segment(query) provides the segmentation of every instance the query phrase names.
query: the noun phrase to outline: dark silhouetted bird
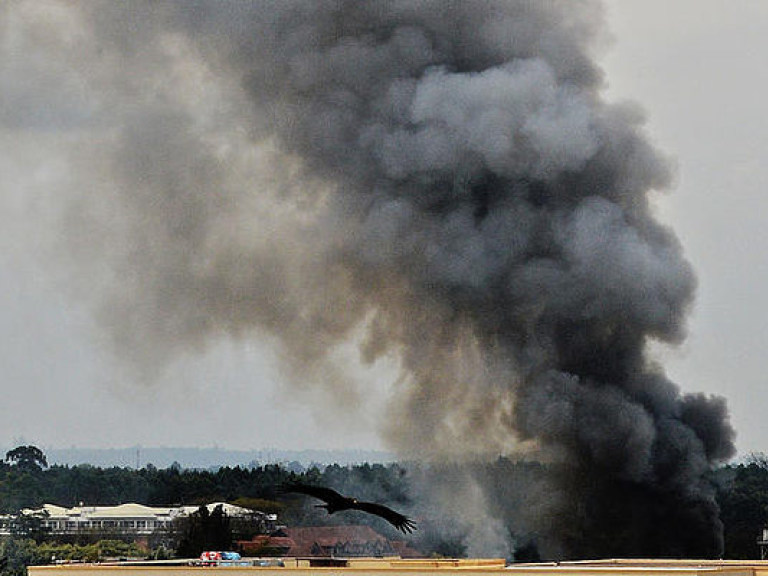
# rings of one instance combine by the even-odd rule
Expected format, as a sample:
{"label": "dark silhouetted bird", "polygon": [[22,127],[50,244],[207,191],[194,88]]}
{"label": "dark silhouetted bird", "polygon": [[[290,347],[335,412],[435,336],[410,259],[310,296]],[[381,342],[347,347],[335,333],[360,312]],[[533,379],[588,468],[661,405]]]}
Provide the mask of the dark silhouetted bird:
{"label": "dark silhouetted bird", "polygon": [[346,510],[358,510],[382,517],[403,533],[410,533],[416,529],[416,524],[411,519],[381,504],[361,501],[355,498],[348,497],[328,488],[297,483],[291,483],[280,486],[281,493],[297,493],[311,496],[326,502],[315,507],[325,508],[329,514]]}

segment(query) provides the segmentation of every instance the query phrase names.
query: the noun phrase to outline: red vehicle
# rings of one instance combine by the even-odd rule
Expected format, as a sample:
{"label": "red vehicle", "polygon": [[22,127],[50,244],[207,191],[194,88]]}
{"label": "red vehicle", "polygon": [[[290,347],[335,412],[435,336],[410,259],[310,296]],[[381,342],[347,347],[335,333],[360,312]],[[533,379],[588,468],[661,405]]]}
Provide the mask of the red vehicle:
{"label": "red vehicle", "polygon": [[241,556],[238,552],[224,551],[206,551],[200,554],[200,563],[205,566],[222,565],[226,565],[231,562],[241,560]]}

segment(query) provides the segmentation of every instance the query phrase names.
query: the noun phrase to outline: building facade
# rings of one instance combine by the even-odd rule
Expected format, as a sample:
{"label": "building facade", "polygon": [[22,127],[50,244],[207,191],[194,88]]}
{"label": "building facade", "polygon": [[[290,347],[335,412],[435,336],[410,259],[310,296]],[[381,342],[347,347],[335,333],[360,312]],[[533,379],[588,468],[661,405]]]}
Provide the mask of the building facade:
{"label": "building facade", "polygon": [[[99,534],[103,533],[140,536],[146,536],[162,530],[169,530],[174,520],[191,515],[199,510],[199,506],[161,507],[152,507],[134,503],[128,503],[116,506],[81,506],[68,508],[46,503],[41,509],[24,509],[21,514],[28,519],[36,519],[42,531],[55,535]],[[249,518],[264,523],[266,529],[274,528],[277,520],[276,515],[263,513],[221,502],[205,505],[210,513],[220,505],[226,515],[233,518]],[[13,531],[14,523],[19,521],[17,516],[0,516],[0,535],[9,535]]]}

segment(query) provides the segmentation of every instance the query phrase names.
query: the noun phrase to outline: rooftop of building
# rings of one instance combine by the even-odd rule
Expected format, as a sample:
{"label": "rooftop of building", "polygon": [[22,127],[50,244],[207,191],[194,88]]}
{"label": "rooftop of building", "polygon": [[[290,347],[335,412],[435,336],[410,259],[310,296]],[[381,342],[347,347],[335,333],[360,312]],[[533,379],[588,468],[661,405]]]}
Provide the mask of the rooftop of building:
{"label": "rooftop of building", "polygon": [[[112,506],[88,506],[82,505],[69,508],[47,503],[38,509],[26,509],[22,511],[26,514],[43,514],[50,519],[65,519],[75,517],[118,518],[153,518],[161,516],[189,515],[199,510],[200,506],[156,507],[148,506],[136,503],[128,503]],[[236,516],[252,514],[251,510],[223,502],[216,502],[205,505],[209,512],[213,512],[216,507],[221,506],[228,516]]]}

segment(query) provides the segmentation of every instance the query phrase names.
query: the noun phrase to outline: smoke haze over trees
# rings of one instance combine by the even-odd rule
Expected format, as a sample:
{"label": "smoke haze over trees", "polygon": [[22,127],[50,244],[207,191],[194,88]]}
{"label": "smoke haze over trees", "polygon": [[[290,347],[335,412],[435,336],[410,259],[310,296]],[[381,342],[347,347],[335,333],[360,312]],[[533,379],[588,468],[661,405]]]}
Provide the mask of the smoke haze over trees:
{"label": "smoke haze over trees", "polygon": [[[466,525],[460,503],[443,504],[441,515],[425,502],[416,501],[410,496],[414,483],[421,483],[422,478],[459,474],[458,465],[437,468],[399,464],[365,464],[350,466],[331,465],[322,469],[312,468],[298,475],[273,465],[249,469],[224,467],[216,471],[185,470],[174,467],[162,469],[147,467],[140,470],[86,466],[64,467],[55,465],[47,470],[39,470],[31,476],[15,467],[0,463],[0,513],[15,513],[22,507],[38,507],[45,502],[74,507],[83,501],[86,505],[114,505],[131,501],[146,505],[165,506],[223,501],[269,513],[277,513],[281,524],[292,526],[369,523],[379,532],[398,538],[397,533],[383,521],[365,514],[348,513],[329,516],[305,498],[276,498],[276,487],[290,479],[333,487],[345,493],[384,503],[414,515],[420,527],[408,540],[423,553],[462,556],[469,554],[469,531],[480,535],[475,537],[498,543],[500,532],[516,543],[506,556],[520,561],[558,559],[543,553],[539,534],[527,532],[528,515],[535,514],[551,521],[555,509],[530,511],[528,501],[532,495],[517,488],[522,484],[533,486],[539,481],[547,485],[549,473],[545,465],[499,459],[485,464],[464,465],[461,475],[470,474],[488,490],[495,507],[491,511],[504,519],[501,525],[492,521],[476,526]],[[768,518],[768,469],[763,458],[748,463],[717,468],[712,478],[725,527],[725,558],[738,559],[760,558],[756,540]],[[596,557],[608,557],[611,549],[610,538],[619,535],[614,525],[592,527],[589,544]],[[56,539],[39,529],[33,534],[18,535],[16,539],[36,536],[41,543]],[[4,545],[6,550],[16,550],[23,543]],[[458,519],[446,529],[445,517]],[[47,562],[44,556],[36,557],[35,562]]]}
{"label": "smoke haze over trees", "polygon": [[[671,185],[671,164],[647,142],[641,111],[632,104],[610,105],[601,97],[604,81],[594,58],[603,41],[601,7],[595,2],[193,2],[60,4],[61,27],[39,33],[63,78],[54,103],[44,82],[33,90],[54,124],[89,130],[71,149],[61,222],[73,290],[89,301],[111,345],[140,382],[150,382],[179,354],[202,349],[222,338],[262,338],[274,343],[287,383],[317,389],[320,409],[354,411],[366,388],[338,357],[351,344],[367,366],[387,358],[397,366],[382,436],[401,457],[426,462],[410,488],[413,499],[441,518],[435,529],[453,532],[471,554],[507,554],[519,534],[535,534],[546,557],[627,556],[720,556],[723,548],[722,526],[708,472],[733,455],[733,436],[724,399],[682,393],[646,355],[649,342],[680,343],[696,281],[674,233],[653,218],[647,194]],[[542,461],[545,467],[479,474],[461,463],[480,454],[505,455]],[[15,115],[0,117],[4,124],[41,122],[19,90]],[[23,3],[1,11],[32,9]]]}

